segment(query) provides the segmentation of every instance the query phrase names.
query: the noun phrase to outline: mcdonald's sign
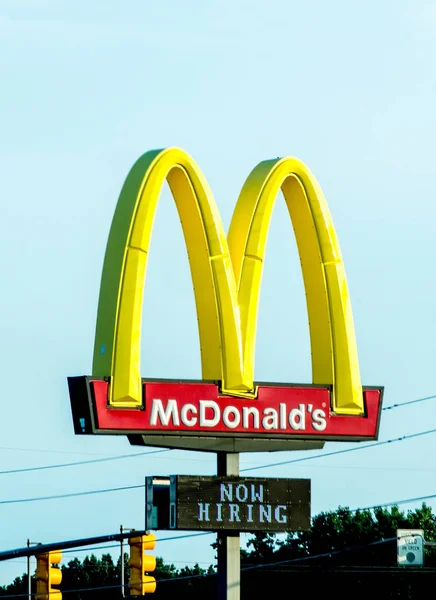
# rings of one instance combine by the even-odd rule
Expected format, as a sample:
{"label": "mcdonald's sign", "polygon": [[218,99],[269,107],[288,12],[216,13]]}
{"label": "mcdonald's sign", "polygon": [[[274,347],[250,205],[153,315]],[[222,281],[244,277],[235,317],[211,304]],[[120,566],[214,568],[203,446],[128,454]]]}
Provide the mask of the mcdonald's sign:
{"label": "mcdonald's sign", "polygon": [[[343,262],[331,216],[319,185],[307,167],[295,158],[281,158],[260,162],[249,175],[239,196],[227,237],[209,187],[196,163],[180,148],[148,151],[134,164],[123,186],[112,222],[103,267],[97,318],[92,375],[68,378],[75,432],[79,434],[125,434],[133,444],[216,451],[275,450],[322,447],[325,440],[368,440],[377,438],[383,388],[362,387],[349,294]],[[199,381],[152,380],[140,378],[140,351],[142,298],[152,229],[161,188],[166,179],[169,184],[180,218],[189,259],[197,310],[203,379]],[[283,192],[297,241],[306,293],[312,357],[312,384],[257,383],[254,377],[254,358],[258,306],[265,250],[272,211],[279,189]]]}

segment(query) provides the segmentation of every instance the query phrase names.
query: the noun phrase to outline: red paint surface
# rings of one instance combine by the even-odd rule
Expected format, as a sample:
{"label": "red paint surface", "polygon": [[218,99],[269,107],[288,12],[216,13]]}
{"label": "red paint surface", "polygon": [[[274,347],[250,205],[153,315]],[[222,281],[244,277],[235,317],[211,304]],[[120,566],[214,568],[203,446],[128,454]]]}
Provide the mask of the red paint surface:
{"label": "red paint surface", "polygon": [[[380,390],[364,390],[364,399],[366,412],[365,416],[337,416],[330,411],[330,392],[327,388],[307,387],[282,387],[275,385],[258,387],[258,399],[245,399],[219,395],[217,385],[208,383],[144,382],[145,408],[138,409],[109,408],[107,404],[108,384],[104,381],[90,381],[94,394],[98,429],[139,433],[192,432],[209,435],[226,433],[232,435],[247,434],[254,437],[313,438],[345,437],[372,438],[376,436],[381,397]],[[259,416],[259,428],[252,415],[247,415],[247,408],[257,408]],[[172,399],[172,412],[168,412],[166,418],[163,413]],[[202,401],[213,402],[216,410],[206,406]],[[200,423],[200,412],[209,425]],[[216,424],[210,422],[220,414]],[[155,407],[161,407],[160,413]]]}

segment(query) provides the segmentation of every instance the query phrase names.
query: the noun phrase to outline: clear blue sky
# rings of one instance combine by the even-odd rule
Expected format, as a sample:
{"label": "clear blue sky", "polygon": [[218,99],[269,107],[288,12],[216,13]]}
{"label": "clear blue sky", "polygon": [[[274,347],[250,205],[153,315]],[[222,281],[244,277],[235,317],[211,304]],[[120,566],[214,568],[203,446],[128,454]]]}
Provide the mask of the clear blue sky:
{"label": "clear blue sky", "polygon": [[[1,368],[0,471],[137,452],[123,437],[74,437],[66,381],[69,375],[90,374],[98,293],[105,244],[118,194],[129,168],[142,152],[159,146],[180,145],[196,159],[210,183],[227,227],[241,185],[252,167],[263,159],[294,154],[309,166],[321,184],[334,219],[346,265],[353,306],[363,381],[368,385],[386,385],[385,406],[436,394],[435,240],[436,10],[434,3],[414,0],[352,2],[315,0],[123,1],[2,0],[0,4],[0,143],[1,175],[0,266],[2,275],[0,364]],[[434,481],[436,434],[371,449],[251,472],[255,475],[312,478],[313,514],[343,505],[355,508],[436,493]],[[157,219],[145,295],[142,350],[143,376],[200,378],[199,346],[188,263],[176,212],[168,193],[164,192]],[[278,204],[273,218],[260,307],[256,370],[258,381],[310,382],[310,361],[304,293],[293,235],[283,203]],[[41,543],[115,532],[120,524],[141,529],[145,520],[142,489],[87,497],[0,505],[0,549],[24,546],[28,537]],[[149,474],[215,474],[214,455],[177,451],[104,464],[0,476],[0,501],[138,484]],[[435,400],[383,413],[380,441],[436,427]],[[212,562],[211,538],[158,543],[157,553],[180,567],[190,561]],[[302,453],[241,455],[241,468],[300,457]],[[0,563],[0,584],[25,570],[25,562]],[[323,452],[352,446],[329,443]]]}

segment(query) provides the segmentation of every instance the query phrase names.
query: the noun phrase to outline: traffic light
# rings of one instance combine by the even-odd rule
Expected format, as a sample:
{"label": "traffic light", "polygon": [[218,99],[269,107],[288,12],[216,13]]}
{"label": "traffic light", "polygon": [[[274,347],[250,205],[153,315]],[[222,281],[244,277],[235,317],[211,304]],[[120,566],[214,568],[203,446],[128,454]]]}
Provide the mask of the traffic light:
{"label": "traffic light", "polygon": [[155,570],[156,566],[156,558],[151,555],[145,555],[144,551],[154,549],[156,541],[155,534],[148,534],[136,537],[129,538],[130,552],[130,575],[129,582],[130,594],[133,596],[141,596],[147,594],[154,593],[156,589],[156,581],[154,577],[145,574]]}
{"label": "traffic light", "polygon": [[54,568],[50,565],[60,563],[62,559],[62,551],[52,551],[47,553],[36,555],[37,566],[36,573],[36,584],[37,588],[36,595],[36,600],[62,600],[62,593],[57,589],[52,587],[53,585],[57,586],[61,583],[62,575],[60,568]]}

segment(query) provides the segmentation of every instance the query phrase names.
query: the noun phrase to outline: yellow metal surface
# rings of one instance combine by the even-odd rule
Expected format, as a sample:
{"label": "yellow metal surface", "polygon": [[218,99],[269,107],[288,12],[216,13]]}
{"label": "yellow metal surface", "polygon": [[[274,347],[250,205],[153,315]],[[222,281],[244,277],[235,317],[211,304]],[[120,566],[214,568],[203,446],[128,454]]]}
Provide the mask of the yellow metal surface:
{"label": "yellow metal surface", "polygon": [[150,576],[145,576],[143,580],[142,595],[153,593],[156,591],[156,586],[157,586],[155,577]]}
{"label": "yellow metal surface", "polygon": [[156,557],[153,555],[144,555],[143,562],[143,567],[145,572],[153,572],[156,568]]}
{"label": "yellow metal surface", "polygon": [[62,551],[52,551],[44,554],[36,555],[37,566],[35,575],[36,583],[36,591],[35,598],[38,600],[62,600],[62,592],[52,587],[53,585],[58,586],[62,580],[62,571],[58,568],[51,567],[52,564],[59,564],[62,559]]}
{"label": "yellow metal surface", "polygon": [[142,541],[144,550],[151,550],[155,548],[156,542],[156,537],[154,534],[150,533],[143,536],[142,537]]}
{"label": "yellow metal surface", "polygon": [[156,540],[154,534],[149,534],[129,539],[130,551],[130,557],[129,564],[130,568],[129,589],[132,596],[154,593],[156,589],[156,581],[154,577],[144,573],[149,572],[153,572],[156,568],[156,557],[144,554],[145,550],[154,549]]}
{"label": "yellow metal surface", "polygon": [[223,392],[236,396],[254,397],[254,357],[259,296],[268,231],[273,208],[279,189],[283,192],[294,229],[301,261],[306,294],[311,343],[313,383],[333,385],[333,409],[338,414],[362,414],[363,400],[351,307],[341,252],[327,204],[315,179],[305,165],[293,157],[261,162],[247,178],[237,203],[227,239],[213,196],[199,168],[189,155],[177,148],[147,152],[133,166],[122,189],[113,220],[106,250],[100,293],[94,353],[93,376],[110,376],[110,404],[115,407],[141,407],[140,344],[142,299],[152,229],[162,185],[168,181],[180,218],[188,253],[197,309],[203,379],[222,381]]}

